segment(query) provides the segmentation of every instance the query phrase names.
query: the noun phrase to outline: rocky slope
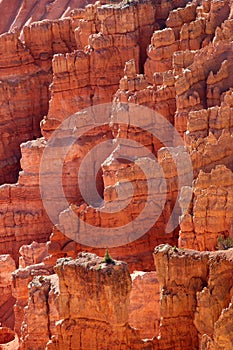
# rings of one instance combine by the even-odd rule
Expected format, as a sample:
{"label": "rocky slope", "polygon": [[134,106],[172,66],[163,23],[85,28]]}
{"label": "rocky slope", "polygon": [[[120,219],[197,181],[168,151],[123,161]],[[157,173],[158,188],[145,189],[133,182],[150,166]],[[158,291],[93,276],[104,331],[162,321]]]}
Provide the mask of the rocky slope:
{"label": "rocky slope", "polygon": [[[193,349],[212,350],[233,349],[232,329],[232,259],[233,233],[233,133],[233,81],[232,77],[233,5],[232,0],[195,0],[99,2],[86,6],[82,1],[12,1],[9,9],[4,0],[0,4],[1,13],[0,36],[0,113],[1,117],[0,176],[0,284],[2,299],[0,303],[0,348],[19,349],[139,349],[170,350]],[[114,260],[103,258],[107,246]],[[53,167],[62,160],[62,169]]]}
{"label": "rocky slope", "polygon": [[2,0],[0,4],[1,21],[0,26],[0,32],[1,34],[8,31],[12,31],[16,29],[21,30],[26,25],[28,25],[33,22],[40,21],[46,19],[52,19],[50,20],[61,18],[68,16],[73,9],[78,8],[82,8],[88,4],[92,1],[72,0],[68,0],[64,1],[58,0],[47,0],[31,1],[29,2],[25,0],[14,0],[9,3],[8,1]]}

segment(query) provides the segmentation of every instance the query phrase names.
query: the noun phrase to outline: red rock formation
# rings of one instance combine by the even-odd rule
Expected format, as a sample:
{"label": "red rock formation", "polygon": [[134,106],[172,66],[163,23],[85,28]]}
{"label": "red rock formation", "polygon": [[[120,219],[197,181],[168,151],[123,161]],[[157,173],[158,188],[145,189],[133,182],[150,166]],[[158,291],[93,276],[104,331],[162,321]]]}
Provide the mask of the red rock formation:
{"label": "red rock formation", "polygon": [[[178,50],[178,44],[175,39],[174,31],[170,28],[166,28],[162,30],[155,31],[152,37],[151,44],[148,50],[148,55],[149,59],[147,61],[145,65],[145,72],[149,79],[150,83],[154,83],[152,77],[155,72],[163,72],[172,69],[172,57],[174,52]],[[153,61],[153,63],[150,62]]]}
{"label": "red rock formation", "polygon": [[129,324],[138,330],[139,334],[142,339],[149,339],[159,335],[160,309],[160,290],[156,272],[152,271],[148,272],[137,271],[131,274],[132,284],[132,288],[130,296],[129,317]]}
{"label": "red rock formation", "polygon": [[[14,327],[14,318],[13,307],[15,300],[13,296],[12,295],[11,278],[11,274],[15,269],[15,264],[14,260],[9,256],[11,255],[0,255],[0,293],[1,297],[0,302],[0,325],[12,328]],[[0,343],[1,345],[1,340]]]}
{"label": "red rock formation", "polygon": [[233,104],[232,95],[232,88],[224,94],[223,100],[219,106],[215,106],[211,108],[206,109],[202,109],[198,111],[189,113],[188,118],[187,131],[185,135],[186,144],[190,145],[192,142],[192,140],[199,141],[197,140],[208,136],[210,132],[218,139],[221,135],[224,130],[232,133],[232,126],[231,113]]}
{"label": "red rock formation", "polygon": [[[197,51],[193,59],[193,62],[180,73],[176,79],[177,109],[175,117],[175,124],[179,131],[184,132],[187,127],[188,112],[197,110],[207,106],[219,105],[221,101],[221,95],[232,86],[227,73],[231,63],[231,45],[228,35],[223,35],[228,31],[225,29],[225,25],[228,29],[232,24],[227,21],[222,24],[222,29],[216,30],[216,34],[214,40],[208,45]],[[220,5],[225,6],[224,2]]]}
{"label": "red rock formation", "polygon": [[[106,47],[106,40],[109,45],[107,38],[111,41],[110,37],[117,35],[126,31],[129,28],[127,26],[125,30],[123,26],[114,29],[116,33],[111,29],[110,34],[106,34],[110,31],[108,28],[109,24],[105,18],[109,18],[110,10],[104,10],[99,7],[93,6],[89,6],[86,11],[78,11],[74,12],[72,19],[68,19],[63,21],[51,22],[46,22],[40,25],[36,24],[32,25],[28,28],[25,28],[25,43],[30,49],[33,55],[33,58],[37,60],[39,59],[43,60],[52,56],[52,54],[58,51],[60,52],[69,51],[70,49],[75,47],[75,40],[79,43],[79,47],[83,49],[86,42],[87,33],[81,29],[77,30],[74,35],[71,27],[75,29],[76,25],[80,25],[81,20],[85,20],[81,23],[92,22],[91,29],[88,33],[91,34],[89,41],[90,47],[97,51]],[[165,86],[161,89],[153,90],[146,89],[149,91],[149,102],[147,93],[144,103],[148,102],[152,105],[155,101],[159,101],[160,107],[157,107],[160,112],[167,110],[166,106],[169,106],[167,118],[171,118],[175,111],[174,96],[175,98],[174,78],[171,72],[167,72],[161,76],[157,74],[155,77],[157,84],[161,77],[162,77],[161,83]],[[155,32],[154,37],[157,46],[163,41],[163,46],[167,42],[161,39],[164,32],[174,33],[172,28],[183,28],[184,24],[183,25],[184,17],[190,24],[195,17],[195,13],[198,13],[198,17],[202,13],[203,18],[206,20],[211,17],[212,13],[218,12],[215,7],[207,9],[208,6],[203,7],[203,11],[196,12],[196,4],[188,5],[182,9],[172,11],[169,16],[167,23],[171,27],[164,31],[159,31]],[[76,67],[72,63],[75,57],[77,60],[77,54],[73,55],[72,54],[61,60],[60,56],[54,58],[54,72],[55,72],[52,90],[55,94],[56,89],[61,92],[59,86],[62,82],[58,82],[60,78],[59,74],[62,72],[67,72],[68,67],[67,63],[69,60],[69,69],[71,69],[72,76],[76,70]],[[61,109],[58,101],[64,101],[60,99],[58,94],[58,99],[51,100],[50,117],[43,123],[42,127],[46,135],[55,128],[50,123],[54,123],[53,114],[57,114],[53,107],[53,102]],[[222,79],[222,74],[224,79],[225,65],[220,71],[213,82],[212,75],[209,76],[207,83],[212,86],[220,79],[222,86],[227,82]],[[77,105],[73,103],[73,98],[69,99],[71,95],[69,92],[69,97],[67,94],[66,102],[65,113],[71,113],[73,109],[79,108],[79,102]],[[223,20],[228,14],[227,7],[227,3],[225,3],[220,6],[221,14],[217,16],[219,20],[214,20],[215,26]],[[146,84],[146,80],[144,76],[139,77],[135,76],[140,83],[136,89],[139,89],[140,96],[143,98],[143,96]],[[131,7],[127,7],[125,8],[114,8],[114,16],[118,16],[117,13],[121,13],[122,17],[122,22],[126,13],[132,15]],[[140,32],[145,27],[151,28],[155,22],[152,14],[151,17],[144,22],[139,23]],[[228,40],[227,31],[224,26],[220,34],[219,30],[215,40],[215,46],[219,42],[219,38],[224,38],[225,41]],[[172,9],[166,4],[163,10],[159,9],[157,17],[166,19],[165,13],[168,14],[168,9]],[[93,19],[96,12],[102,26],[98,35],[96,34],[97,28],[93,29],[97,25],[95,20]],[[58,62],[61,67],[65,66],[65,70],[59,71],[56,77],[56,69]],[[144,11],[152,13],[154,12],[149,10],[148,5],[144,8],[139,7],[137,11]],[[35,40],[38,29],[41,31],[41,39],[37,43]],[[176,90],[179,95],[179,79],[182,81],[182,75],[180,76],[176,83]],[[185,67],[192,63],[192,59],[193,53],[190,53],[191,57],[185,65]],[[61,32],[68,38],[61,43]],[[127,85],[124,89],[127,91],[135,90]],[[85,58],[89,51],[81,53],[82,58]],[[90,67],[91,72],[95,71],[94,67]],[[137,31],[137,25],[135,24],[133,29]],[[80,64],[83,66],[84,61],[81,59]],[[180,25],[178,20],[180,17],[182,21]],[[230,21],[225,25],[229,27]],[[91,103],[89,98],[87,105]],[[178,4],[184,6],[186,3]],[[80,107],[83,106],[83,102],[81,102]],[[176,6],[176,4],[172,4],[171,6]],[[208,17],[205,13],[209,13]],[[131,55],[135,55],[132,51]],[[99,79],[95,77],[95,81]],[[115,73],[114,77],[110,77],[115,79]],[[166,98],[170,95],[169,99]],[[166,5],[167,9],[165,12]],[[111,45],[107,47],[112,47]]]}
{"label": "red rock formation", "polygon": [[[50,108],[49,117],[43,122],[42,127],[44,134],[46,135],[54,129],[54,120],[53,115],[55,114],[56,118],[64,118],[64,114],[69,113],[83,106],[83,102],[76,104],[70,94],[70,92],[65,99],[64,93],[63,88],[60,83],[64,84],[63,79],[61,80],[62,72],[66,72],[68,62],[69,60],[69,71],[71,68],[71,73],[70,77],[73,76],[77,68],[74,68],[74,59],[81,59],[80,64],[80,69],[86,61],[86,58],[96,54],[95,51],[101,53],[105,48],[112,47],[116,44],[110,42],[114,40],[117,40],[117,46],[119,46],[120,35],[124,34],[124,38],[128,35],[127,32],[129,29],[124,23],[124,16],[134,16],[131,5],[122,8],[118,7],[115,7],[110,11],[96,6],[90,6],[84,11],[78,11],[74,12],[72,19],[68,19],[63,21],[51,22],[45,22],[41,24],[34,24],[24,30],[25,42],[32,52],[34,59],[39,60],[39,63],[44,65],[43,60],[48,59],[57,51],[62,52],[68,51],[75,46],[75,40],[79,43],[79,47],[83,49],[85,44],[84,38],[87,37],[86,32],[79,29],[74,37],[70,28],[74,28],[82,23],[91,22],[94,24],[90,27],[96,27],[96,20],[94,14],[96,13],[101,24],[99,34],[95,34],[98,28],[94,29],[89,32],[91,34],[89,41],[90,46],[95,50],[81,53],[79,50],[78,53],[67,55],[66,57],[58,56],[54,58],[54,81],[52,87],[52,98]],[[143,31],[152,30],[155,22],[153,6],[148,3],[142,6],[138,6],[137,9],[140,19],[139,23],[133,22],[134,30],[137,38],[137,32],[139,29],[139,38]],[[114,30],[110,26],[107,19],[108,19],[113,9],[114,16],[122,18],[122,26],[118,22]],[[166,18],[165,14],[167,10],[163,9],[158,11],[158,19]],[[169,85],[170,83],[174,84],[174,82],[170,81],[169,75],[166,75],[163,81]],[[21,182],[25,180],[32,181],[31,177],[23,177],[26,173],[24,170]],[[36,34],[39,29],[41,34],[39,41],[35,41]],[[150,13],[150,17],[147,16],[145,20],[142,17],[143,11]],[[87,69],[94,73],[96,71],[95,66],[88,66]],[[62,117],[61,117],[60,104],[63,100],[63,105],[62,110],[64,111]],[[92,80],[96,83],[99,78],[96,75]],[[59,107],[59,112],[53,109],[55,104]],[[66,37],[61,43],[61,32]],[[45,220],[44,213],[40,214],[41,220]],[[174,99],[174,87],[172,90],[171,99]],[[112,74],[109,78],[112,82],[116,75],[115,73],[113,78]],[[141,53],[142,51],[145,43],[140,46]],[[128,55],[135,56],[135,52],[131,51],[132,52]],[[161,97],[161,105],[163,105],[163,97]],[[110,65],[111,71],[115,64]],[[58,93],[57,98],[53,97],[56,95],[56,90]],[[91,103],[90,98],[87,103],[87,105]],[[169,92],[168,88],[163,94]],[[60,98],[62,90],[63,99]],[[168,117],[169,119],[171,113],[169,111]],[[72,84],[72,91],[74,91],[74,87]],[[79,95],[81,96],[80,90],[78,90]],[[97,101],[104,101],[103,98]],[[136,55],[136,60],[138,60],[138,55]],[[118,72],[120,78],[120,69]],[[123,60],[124,62],[124,56],[122,53]],[[36,191],[34,196],[37,197]],[[172,6],[176,6],[176,4],[172,4]],[[139,66],[137,62],[135,66]],[[89,87],[91,80],[87,86]],[[103,96],[104,100],[107,96]],[[14,207],[13,209],[13,217],[14,215]],[[23,244],[21,240],[19,244]],[[45,239],[42,236],[41,240]],[[19,248],[16,245],[16,250]],[[109,92],[109,85],[107,84]],[[141,84],[140,88],[144,86]]]}
{"label": "red rock formation", "polygon": [[41,276],[33,278],[29,285],[29,295],[27,307],[25,309],[24,320],[22,324],[21,342],[20,349],[27,349],[31,348],[35,349],[45,349],[47,342],[51,339],[51,335],[56,336],[55,322],[59,319],[57,308],[58,281],[56,275],[53,275],[45,277]]}
{"label": "red rock formation", "polygon": [[[147,200],[148,186],[161,179],[161,174],[157,177],[151,172],[147,180],[138,167],[146,160],[148,170],[153,168],[150,152],[158,157],[158,162],[163,168],[167,189],[162,186],[158,192],[166,197],[165,206],[155,226],[134,242],[110,250],[113,257],[128,261],[130,271],[136,269],[153,270],[152,252],[156,244],[167,242],[177,244],[177,231],[164,236],[165,227],[178,195],[178,174],[172,155],[183,160],[184,148],[161,148],[161,143],[139,128],[112,123],[99,128],[90,122],[91,127],[67,154],[63,170],[63,184],[68,203],[65,208],[56,192],[51,189],[50,206],[60,210],[60,225],[55,226],[48,245],[49,257],[44,244],[53,228],[43,207],[39,190],[39,167],[43,151],[51,134],[66,117],[83,108],[105,102],[128,102],[145,105],[158,112],[173,124],[184,137],[193,167],[195,180],[192,187],[182,189],[180,199],[181,210],[187,205],[188,195],[192,191],[193,197],[180,223],[179,247],[214,251],[219,236],[232,237],[232,190],[233,186],[232,111],[232,1],[187,1],[181,0],[153,2],[149,1],[102,5],[97,3],[84,9],[77,9],[66,19],[38,22],[25,27],[20,41],[18,32],[0,36],[1,47],[0,64],[1,113],[0,182],[15,182],[19,168],[19,143],[40,136],[39,122],[46,115],[41,124],[43,138],[21,144],[21,171],[17,184],[0,186],[0,253],[9,253],[17,260],[20,252],[20,269],[13,273],[13,294],[16,298],[15,313],[16,319],[15,328],[21,339],[21,348],[76,349],[85,349],[105,347],[161,350],[202,349],[232,349],[232,339],[227,333],[232,324],[232,252],[200,253],[165,246],[157,248],[155,253],[156,271],[160,285],[161,300],[159,305],[157,280],[154,272],[143,272],[134,281],[129,315],[128,308],[131,281],[125,264],[104,267],[98,257],[85,254],[76,260],[61,260],[56,267],[61,288],[60,296],[56,283],[57,277],[51,275],[57,258],[69,256],[75,259],[78,252],[85,249],[103,255],[103,249],[89,248],[76,243],[79,232],[72,222],[72,213],[79,214],[86,222],[109,229],[131,223],[133,235],[156,214],[156,210],[147,210],[148,218],[133,226],[132,219],[138,217]],[[102,165],[95,182],[92,175],[84,176],[85,191],[89,192],[93,204],[96,199],[94,181],[101,197],[95,206],[83,202],[77,180],[77,172],[84,157],[104,139],[118,141],[120,137],[138,141],[146,147],[146,153],[139,148],[140,156],[136,162],[122,160],[112,148],[105,153],[95,151]],[[53,12],[53,8],[58,2],[51,3],[51,12],[40,13],[45,2],[38,2],[32,12],[26,2],[15,21],[21,27],[30,11],[29,17],[60,15],[67,4]],[[129,199],[128,185],[134,184],[134,196],[124,212],[105,215],[100,209],[104,198],[106,207],[118,208]],[[13,300],[8,279],[2,288],[7,305]],[[83,120],[83,131],[89,121],[87,116],[79,112],[77,120]],[[143,342],[141,338],[160,334],[151,341]],[[85,293],[85,307],[79,300]],[[150,298],[150,303],[143,305],[143,298]],[[128,322],[138,328],[137,332],[128,326]],[[181,171],[189,173],[185,162]],[[40,243],[21,247],[34,241]],[[2,26],[10,24],[4,19]],[[54,154],[60,149],[54,146]],[[123,195],[119,198],[119,189]]]}
{"label": "red rock formation", "polygon": [[6,33],[0,36],[0,52],[1,56],[0,63],[0,87],[1,91],[0,98],[1,106],[0,110],[1,120],[1,131],[2,137],[0,151],[0,183],[13,183],[17,181],[18,172],[20,168],[19,164],[20,152],[19,146],[22,142],[34,139],[40,136],[40,120],[48,113],[49,93],[48,88],[52,78],[51,66],[52,58],[55,53],[65,53],[75,48],[75,43],[72,20],[68,18],[63,20],[39,22],[24,27],[24,43],[20,40],[18,31]]}
{"label": "red rock formation", "polygon": [[194,183],[194,193],[193,204],[191,207],[189,212],[185,213],[184,217],[181,223],[181,230],[179,240],[179,246],[200,250],[215,250],[218,238],[222,235],[225,237],[232,236],[233,221],[232,208],[232,194],[233,176],[232,171],[224,166],[218,166],[210,172],[212,173],[205,173],[201,171],[197,179]]}
{"label": "red rock formation", "polygon": [[[0,253],[8,252],[17,262],[19,255],[19,249],[22,245],[27,244],[35,240],[39,242],[45,242],[48,238],[51,231],[51,224],[43,207],[38,185],[39,181],[39,169],[40,159],[45,145],[39,140],[35,141],[31,141],[21,145],[22,155],[21,165],[24,169],[20,175],[19,182],[14,185],[3,185],[0,189],[1,197],[0,201],[1,205],[0,230]],[[29,161],[28,157],[29,151],[31,157]]]}
{"label": "red rock formation", "polygon": [[47,243],[38,243],[34,241],[33,240],[32,244],[22,246],[19,250],[20,255],[21,255],[19,259],[19,267],[24,269],[27,265],[28,266],[40,263],[46,258],[48,254]]}
{"label": "red rock formation", "polygon": [[[110,101],[111,96],[116,89],[124,67],[125,61],[133,57],[139,62],[139,48],[138,41],[140,36],[145,32],[153,31],[155,7],[148,1],[146,4],[137,4],[137,16],[135,17],[133,6],[126,6],[122,8],[118,6],[111,6],[106,8],[99,6],[90,6],[84,11],[75,12],[72,18],[52,22],[48,21],[33,24],[24,28],[25,46],[18,38],[18,34],[6,34],[1,37],[4,42],[3,50],[10,50],[10,57],[4,56],[4,61],[11,67],[15,59],[18,65],[15,69],[14,79],[19,78],[19,74],[24,71],[24,65],[34,73],[33,68],[37,67],[36,76],[42,76],[46,81],[46,87],[51,79],[50,70],[52,56],[57,52],[63,54],[75,48],[75,39],[74,30],[78,28],[80,20],[101,23],[100,28],[95,29],[94,33],[100,29],[99,34],[93,34],[90,38],[90,48],[85,51],[78,51],[66,56],[55,56],[53,64],[54,76],[50,106],[49,117],[42,123],[42,129],[45,136],[54,129],[54,115],[59,121],[63,119],[67,112],[72,113],[86,105],[92,104],[93,94],[90,85],[95,89],[97,95],[102,91],[100,96],[94,103]],[[19,184],[10,186],[6,185],[0,189],[2,203],[4,210],[2,214],[2,229],[0,229],[0,253],[10,252],[16,260],[21,245],[30,243],[33,239],[39,242],[45,241],[53,228],[45,213],[42,205],[38,186],[40,158],[45,145],[43,139],[26,143],[21,146],[22,156],[21,165],[24,171],[20,173]],[[7,162],[3,164],[4,182],[8,177],[9,172],[15,178],[18,166],[19,151],[14,143],[13,149],[7,148],[15,158],[15,151],[18,155],[15,159],[15,170],[5,168]],[[24,138],[26,132],[19,132],[20,137],[17,141],[17,146],[22,141],[21,134],[24,140],[39,135],[38,122],[42,115],[35,109],[35,115],[37,119],[37,134],[30,135]],[[112,12],[123,24],[118,23],[114,30],[108,19]],[[81,76],[75,76],[83,69],[84,61],[88,63],[86,74],[89,80],[85,82]],[[48,98],[47,89],[46,95],[40,96],[38,101],[42,107],[44,100],[46,107],[41,114],[46,114]],[[67,173],[76,172],[78,166],[74,161],[72,165],[67,164]],[[70,185],[69,193],[76,202],[79,194]],[[73,83],[68,79],[68,86],[63,85],[67,75],[66,68],[71,72]],[[125,21],[126,16],[132,16],[132,24],[130,29]],[[103,75],[102,68],[106,63],[108,67],[109,77]],[[81,95],[82,85],[86,102],[76,98],[76,94]],[[113,61],[104,57],[107,49]],[[9,70],[5,70],[6,81],[9,81]],[[3,158],[8,160],[8,154],[3,150]],[[28,106],[32,106],[31,95],[27,102]],[[42,91],[40,82],[36,82],[36,87]],[[9,221],[7,233],[5,226],[5,220]],[[59,63],[70,63],[65,68]],[[75,94],[63,90],[72,89]],[[142,14],[146,12],[150,13],[149,17]],[[136,33],[127,35],[132,30]],[[95,12],[99,19],[95,20]],[[10,117],[8,122],[13,125]],[[59,103],[64,103],[61,109]],[[74,58],[77,62],[74,67]],[[74,89],[78,83],[77,91]],[[140,49],[143,51],[143,43]],[[121,48],[120,54],[117,48]],[[77,78],[77,84],[73,81]],[[77,103],[73,101],[72,95]],[[83,154],[87,151],[83,149]],[[10,206],[5,205],[10,202]]]}
{"label": "red rock formation", "polygon": [[0,11],[2,18],[0,26],[0,33],[11,31],[17,28],[20,30],[26,25],[30,24],[31,22],[40,21],[46,19],[57,19],[68,15],[70,11],[76,8],[80,8],[86,5],[92,1],[80,0],[72,0],[66,1],[56,0],[52,2],[48,0],[44,0],[28,2],[25,0],[19,2],[16,0],[11,1],[10,3],[4,0],[0,4]]}
{"label": "red rock formation", "polygon": [[204,282],[207,277],[207,260],[205,256],[202,257],[199,253],[195,253],[175,252],[173,248],[165,245],[166,246],[156,247],[154,256],[158,277],[162,292],[161,299],[161,307],[160,340],[162,344],[162,348],[187,349],[198,349],[198,334],[193,323],[195,306],[195,300],[197,291],[201,291],[204,286]]}
{"label": "red rock formation", "polygon": [[233,345],[233,341],[231,332],[229,332],[230,327],[231,329],[232,321],[232,300],[228,308],[224,308],[218,320],[215,322],[214,327],[213,339],[207,335],[203,335],[201,344],[201,348],[204,350],[213,350],[231,348]]}
{"label": "red rock formation", "polygon": [[[159,337],[149,341],[140,340],[142,329],[138,332],[132,330],[128,325],[129,318],[128,307],[135,308],[135,303],[130,304],[129,294],[131,287],[130,276],[127,269],[127,265],[120,262],[106,263],[100,258],[93,254],[81,253],[77,259],[65,258],[59,260],[55,268],[58,275],[60,288],[56,303],[59,321],[51,333],[40,333],[39,328],[32,327],[32,321],[41,323],[47,328],[50,322],[49,313],[46,309],[51,303],[48,298],[49,278],[45,277],[35,278],[30,287],[30,296],[24,326],[28,328],[21,346],[32,346],[36,349],[44,345],[46,340],[52,336],[47,345],[47,349],[90,349],[90,345],[95,349],[101,349],[111,341],[111,347],[118,349],[122,341],[122,348],[163,350],[172,349],[217,349],[232,344],[231,336],[227,336],[227,327],[231,326],[232,292],[233,288],[232,269],[232,250],[215,252],[202,252],[180,249],[166,245],[162,245],[155,248],[154,257],[160,289],[160,301],[157,293],[150,295],[151,306],[160,307]],[[26,318],[32,313],[38,313],[38,318]],[[135,296],[138,291],[134,291],[131,297],[131,303]],[[134,287],[146,285],[137,282]],[[149,277],[149,273],[143,273]]]}
{"label": "red rock formation", "polygon": [[[156,162],[148,158],[139,158],[134,162],[127,162],[121,161],[114,153],[102,166],[103,170],[104,192],[104,206],[94,208],[90,205],[85,204],[79,205],[71,204],[70,207],[62,212],[59,217],[61,228],[67,239],[56,230],[51,238],[52,242],[49,246],[49,253],[55,257],[59,257],[59,250],[62,249],[63,255],[68,253],[74,249],[77,251],[88,250],[94,250],[83,246],[92,246],[96,248],[101,248],[107,245],[111,248],[111,253],[115,259],[124,259],[129,265],[130,270],[139,269],[149,270],[153,269],[153,260],[152,258],[153,246],[165,241],[175,245],[176,238],[173,232],[164,234],[164,222],[167,222],[167,215],[168,208],[165,204],[165,210],[163,207],[167,195],[166,188],[161,185],[161,172],[156,166]],[[77,216],[82,218],[80,221],[89,224],[93,226],[91,235],[87,235],[84,229],[79,229],[79,225],[77,225]],[[100,241],[101,237],[98,230],[95,231],[95,227],[109,228],[107,241]],[[114,232],[109,230],[119,226],[119,232]],[[144,174],[142,169],[150,169],[150,173]],[[127,232],[121,230],[124,225],[128,225]],[[134,188],[134,192],[132,197],[130,190],[132,184]],[[70,243],[70,239],[74,239],[78,243],[74,244]],[[145,208],[145,212],[140,217],[139,215]],[[117,208],[112,214],[111,208]],[[125,208],[123,211],[118,208]],[[101,255],[101,250],[97,250]],[[156,207],[153,203],[157,202]]]}
{"label": "red rock formation", "polygon": [[[228,1],[210,3],[206,2],[197,7],[198,3],[194,1],[181,8],[171,11],[166,22],[167,28],[155,31],[151,40],[151,44],[148,49],[148,58],[145,64],[145,72],[149,83],[154,87],[149,91],[148,89],[143,91],[134,93],[134,100],[138,103],[144,104],[153,101],[157,104],[156,109],[163,115],[167,117],[172,121],[175,115],[175,124],[178,130],[183,133],[186,129],[187,115],[190,110],[197,110],[206,106],[211,106],[220,102],[221,93],[231,86],[230,77],[227,73],[231,64],[231,60],[225,60],[230,54],[231,49],[226,48],[230,43],[231,20],[227,20],[230,8]],[[168,97],[168,91],[167,86],[174,87],[174,93]],[[213,81],[211,70],[217,75]],[[169,80],[162,77],[165,75],[169,76]],[[217,26],[223,23],[221,29]],[[215,34],[213,42],[210,42]],[[169,108],[170,113],[166,113]],[[166,106],[164,101],[167,101]]]}
{"label": "red rock formation", "polygon": [[138,3],[133,6],[126,4],[123,6],[114,5],[110,6],[89,6],[83,11],[74,12],[73,17],[73,21],[80,25],[75,31],[75,37],[78,50],[68,55],[55,55],[53,61],[53,82],[51,88],[51,97],[48,116],[42,123],[42,131],[44,136],[48,137],[50,132],[54,130],[60,122],[66,117],[88,106],[112,101],[111,100],[113,95],[116,91],[126,62],[134,57],[137,69],[139,69],[139,65],[145,55],[146,48],[155,23],[155,9],[152,2],[148,1],[142,4]]}
{"label": "red rock formation", "polygon": [[51,78],[50,68],[45,66],[40,68],[35,62],[33,57],[29,51],[18,38],[18,33],[7,33],[0,36],[1,57],[0,62],[0,87],[1,91],[0,96],[1,133],[0,162],[0,184],[16,182],[19,169],[20,148],[19,145],[24,141],[40,136],[39,123],[45,113],[47,113],[48,105],[48,85]]}
{"label": "red rock formation", "polygon": [[29,294],[28,288],[28,284],[33,280],[34,276],[51,275],[53,271],[52,267],[45,266],[43,263],[35,265],[32,265],[23,269],[21,268],[15,271],[12,275],[12,293],[16,300],[14,307],[15,319],[15,329],[16,333],[20,336],[21,332],[21,328],[24,317],[24,309],[28,302]]}
{"label": "red rock formation", "polygon": [[[170,247],[165,244],[156,248],[154,255],[156,267],[161,290],[161,315],[160,328],[159,349],[224,349],[231,348],[232,344],[232,337],[226,334],[226,327],[232,324],[230,317],[232,304],[230,303],[232,298],[232,249],[226,252],[222,251],[213,253],[184,250]],[[219,336],[222,328],[222,332],[223,337]]]}
{"label": "red rock formation", "polygon": [[18,350],[19,348],[19,343],[17,335],[10,329],[5,327],[0,327],[0,349],[3,350]]}
{"label": "red rock formation", "polygon": [[126,264],[122,262],[106,263],[100,258],[95,255],[82,252],[76,260],[68,259],[59,259],[55,269],[58,275],[60,288],[60,294],[58,298],[60,320],[57,325],[58,336],[53,338],[48,345],[48,349],[77,349],[88,350],[91,348],[96,350],[105,348],[120,349],[118,348],[126,349],[129,347],[136,349],[152,349],[152,342],[142,342],[137,334],[128,324],[129,295],[131,288],[131,280]]}

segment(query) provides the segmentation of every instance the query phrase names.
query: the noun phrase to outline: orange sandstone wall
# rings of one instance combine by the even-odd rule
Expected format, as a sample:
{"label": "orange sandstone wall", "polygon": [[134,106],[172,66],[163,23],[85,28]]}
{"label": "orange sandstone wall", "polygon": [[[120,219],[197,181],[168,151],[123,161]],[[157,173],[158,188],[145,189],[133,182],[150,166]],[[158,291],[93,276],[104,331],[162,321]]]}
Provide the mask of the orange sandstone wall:
{"label": "orange sandstone wall", "polygon": [[33,22],[40,21],[46,19],[57,19],[69,15],[70,11],[76,8],[81,8],[90,3],[90,1],[74,0],[68,0],[64,1],[60,0],[56,0],[52,2],[48,0],[32,1],[29,2],[25,0],[14,0],[10,2],[3,0],[0,5],[0,12],[2,16],[0,26],[0,33],[14,30],[16,28],[20,30],[25,26]]}

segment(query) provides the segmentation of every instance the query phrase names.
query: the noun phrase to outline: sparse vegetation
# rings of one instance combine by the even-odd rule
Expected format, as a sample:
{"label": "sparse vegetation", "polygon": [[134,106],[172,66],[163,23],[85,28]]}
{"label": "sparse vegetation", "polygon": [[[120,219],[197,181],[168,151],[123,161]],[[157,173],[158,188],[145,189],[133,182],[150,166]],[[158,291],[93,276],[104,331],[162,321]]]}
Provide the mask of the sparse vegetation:
{"label": "sparse vegetation", "polygon": [[112,258],[109,253],[108,248],[107,248],[105,252],[105,256],[104,257],[103,262],[107,264],[115,264],[114,260]]}
{"label": "sparse vegetation", "polygon": [[229,249],[233,247],[233,238],[229,237],[225,238],[225,237],[221,235],[221,236],[218,237],[218,239],[216,249],[219,250],[225,250]]}

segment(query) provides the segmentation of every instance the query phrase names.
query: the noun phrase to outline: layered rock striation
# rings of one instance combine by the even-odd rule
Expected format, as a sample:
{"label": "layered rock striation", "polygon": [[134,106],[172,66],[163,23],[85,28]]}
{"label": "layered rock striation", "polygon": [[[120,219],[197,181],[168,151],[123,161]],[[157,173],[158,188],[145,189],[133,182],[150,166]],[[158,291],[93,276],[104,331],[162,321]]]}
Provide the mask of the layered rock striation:
{"label": "layered rock striation", "polygon": [[0,255],[0,288],[1,292],[0,309],[0,322],[2,326],[12,328],[14,327],[14,318],[15,318],[13,310],[13,306],[15,302],[15,300],[12,294],[11,277],[11,273],[14,272],[15,268],[16,268],[15,263],[11,256],[7,254],[8,255]]}
{"label": "layered rock striation", "polygon": [[59,279],[60,291],[58,299],[58,309],[60,319],[56,326],[58,334],[48,344],[48,349],[91,349],[101,349],[110,347],[114,349],[122,348],[127,350],[127,347],[145,349],[152,349],[152,342],[144,342],[140,339],[135,330],[128,325],[128,318],[129,296],[131,288],[131,281],[129,272],[125,263],[117,261],[108,262],[90,253],[81,253],[77,260],[67,259],[59,259],[55,269]]}
{"label": "layered rock striation", "polygon": [[[232,288],[232,249],[226,252],[202,252],[173,248],[163,244],[155,249],[154,258],[161,290],[160,307],[161,316],[160,327],[160,340],[162,349],[180,349],[184,348],[197,349],[211,349],[210,344],[215,349],[232,348],[232,343],[231,336],[226,337],[226,319],[230,328],[231,321],[229,319],[231,310]],[[223,331],[223,338],[219,337],[221,327]]]}
{"label": "layered rock striation", "polygon": [[2,15],[2,18],[0,26],[0,33],[2,33],[14,30],[16,28],[22,30],[24,26],[29,24],[33,22],[40,21],[47,19],[51,20],[61,18],[68,16],[73,9],[77,8],[81,8],[90,3],[90,1],[70,0],[66,1],[56,0],[52,2],[48,0],[44,1],[42,0],[35,2],[28,2],[24,0],[20,2],[16,1],[11,1],[10,5],[6,0],[1,1],[0,7],[0,11]]}
{"label": "layered rock striation", "polygon": [[[74,8],[85,4],[78,1],[57,2],[12,3],[12,18],[4,16],[6,6],[3,0],[0,5],[4,18],[0,25],[0,31],[12,30],[0,36],[0,113],[1,117],[0,174],[0,284],[2,299],[0,306],[0,321],[3,326],[14,328],[16,333],[5,328],[0,328],[0,348],[18,348],[18,336],[21,349],[142,349],[167,350],[196,349],[215,350],[233,348],[232,337],[228,330],[232,328],[232,249],[232,210],[233,167],[232,130],[232,41],[233,35],[232,0],[198,1],[124,1],[120,3],[108,3],[98,2],[85,8]],[[175,128],[181,136],[182,146],[167,131],[163,123],[156,123],[157,137],[153,135],[153,124],[145,112],[135,126],[136,104],[145,107]],[[70,130],[75,141],[65,156],[62,166],[62,185],[67,202],[62,201],[54,180],[56,176],[52,165],[66,147]],[[113,102],[113,106],[107,109],[107,118],[103,124],[98,123],[96,110],[106,112],[101,104]],[[59,126],[58,142],[52,143],[52,150],[46,164],[43,157]],[[113,258],[128,262],[106,261],[93,253],[103,256],[108,245]],[[108,242],[100,241],[97,228],[108,229]],[[181,174],[195,181],[180,189]],[[93,228],[83,232],[77,224],[77,218]],[[131,229],[125,237],[120,235],[120,228],[128,225]],[[47,191],[40,191],[40,180],[44,176]],[[103,140],[109,144],[103,151],[99,148]],[[172,230],[166,232],[170,217],[172,218]],[[55,219],[48,216],[48,208],[52,209]],[[177,170],[178,162],[182,163],[182,173]],[[186,162],[185,153],[190,160],[191,170]],[[111,228],[117,228],[115,236],[111,234]],[[65,119],[73,114],[68,126]],[[125,147],[128,153],[127,159],[123,158]],[[146,207],[146,216],[139,216]],[[129,276],[135,270],[143,270]],[[149,202],[157,205],[148,207]],[[126,146],[120,141],[126,139]],[[156,216],[156,222],[149,221]],[[40,22],[32,21],[47,18]]]}

